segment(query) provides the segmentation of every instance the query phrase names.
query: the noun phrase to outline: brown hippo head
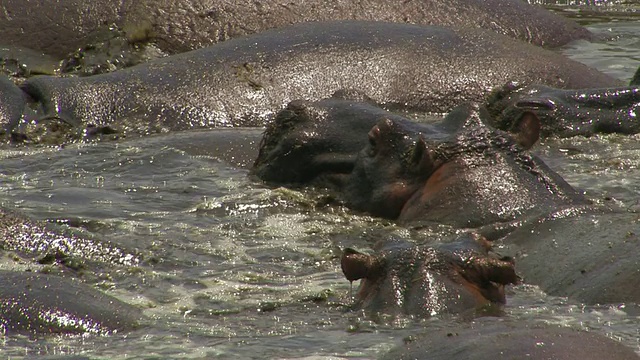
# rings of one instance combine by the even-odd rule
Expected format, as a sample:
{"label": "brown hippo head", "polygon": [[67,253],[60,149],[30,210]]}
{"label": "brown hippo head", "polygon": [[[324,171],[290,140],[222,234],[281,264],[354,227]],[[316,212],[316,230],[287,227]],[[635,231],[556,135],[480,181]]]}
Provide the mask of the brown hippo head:
{"label": "brown hippo head", "polygon": [[540,160],[526,150],[538,140],[540,125],[536,116],[530,112],[522,114],[516,134],[511,134],[488,127],[483,120],[488,117],[486,110],[475,105],[467,104],[454,109],[444,121],[460,123],[460,128],[444,141],[425,140],[419,129],[388,119],[378,122],[368,133],[369,143],[360,153],[344,191],[345,200],[352,208],[405,223],[420,221],[433,222],[465,228],[512,221],[528,214],[546,213],[562,205],[586,202],[583,197]]}
{"label": "brown hippo head", "polygon": [[491,258],[488,254],[489,243],[483,237],[473,234],[467,234],[452,243],[426,246],[417,246],[405,241],[392,240],[377,243],[377,255],[367,255],[351,249],[344,249],[341,264],[344,275],[350,281],[362,279],[355,300],[355,307],[373,313],[402,314],[424,316],[431,316],[443,313],[460,313],[491,303],[505,304],[504,285],[519,282],[511,260]]}

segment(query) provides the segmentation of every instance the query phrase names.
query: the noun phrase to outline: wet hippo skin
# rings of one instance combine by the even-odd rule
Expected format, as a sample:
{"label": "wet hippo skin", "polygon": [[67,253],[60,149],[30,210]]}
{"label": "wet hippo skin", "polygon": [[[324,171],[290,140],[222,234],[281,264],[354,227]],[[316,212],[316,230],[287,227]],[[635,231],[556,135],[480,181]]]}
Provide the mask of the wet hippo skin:
{"label": "wet hippo skin", "polygon": [[337,2],[329,4],[319,0],[296,2],[272,0],[268,1],[168,0],[147,0],[141,1],[123,0],[63,0],[59,1],[37,0],[4,0],[0,8],[0,32],[5,34],[2,43],[24,46],[58,56],[63,56],[99,38],[116,26],[123,29],[129,39],[153,41],[166,52],[173,53],[196,49],[221,41],[299,22],[337,20],[372,20],[453,26],[470,26],[488,29],[544,46],[559,46],[576,39],[588,39],[592,37],[586,29],[569,20],[538,7],[532,6],[518,0],[436,0],[395,3],[378,0]]}
{"label": "wet hippo skin", "polygon": [[518,283],[518,277],[515,272],[513,262],[495,258],[488,256],[489,242],[478,235],[467,234],[448,244],[428,245],[417,246],[406,241],[393,239],[380,241],[375,247],[376,255],[367,255],[348,248],[343,251],[341,263],[344,275],[350,281],[362,279],[355,299],[354,308],[364,310],[372,315],[379,313],[399,315],[433,316],[439,314],[468,312],[490,303],[505,304],[504,285]]}
{"label": "wet hippo skin", "polygon": [[525,111],[535,112],[542,122],[542,133],[547,136],[555,136],[566,137],[579,135],[588,136],[598,133],[613,133],[634,134],[640,132],[640,87],[636,85],[626,87],[568,90],[539,85],[534,85],[523,87],[513,84],[509,84],[494,92],[489,98],[487,105],[494,121],[490,124],[500,129],[508,130],[517,125],[515,120]]}
{"label": "wet hippo skin", "polygon": [[[367,143],[366,133],[382,118],[392,119],[411,127],[416,126],[410,119],[387,111],[371,103],[372,101],[362,94],[351,91],[340,91],[332,97],[315,102],[297,100],[290,103],[276,115],[275,120],[267,126],[260,144],[260,149],[251,172],[264,181],[274,184],[285,184],[290,186],[305,185],[341,189],[353,168],[358,153]],[[435,139],[446,138],[451,131],[444,122],[432,125],[420,125],[424,135]]]}
{"label": "wet hippo skin", "polygon": [[488,127],[480,120],[488,116],[480,108],[462,105],[448,116],[462,116],[469,121],[448,140],[433,142],[416,135],[415,130],[389,120],[383,120],[373,127],[369,135],[371,142],[361,151],[343,193],[349,206],[375,215],[395,219],[401,224],[413,226],[444,224],[460,228],[474,228],[483,233],[500,242],[502,254],[512,256],[525,282],[537,285],[549,294],[569,297],[590,304],[640,301],[640,293],[637,231],[639,218],[632,213],[599,210],[539,159],[522,148],[523,142],[530,146],[535,142],[539,128],[533,113],[520,121],[520,135],[513,137]]}
{"label": "wet hippo skin", "polygon": [[5,333],[12,334],[44,335],[51,334],[80,334],[84,333],[107,334],[117,331],[131,330],[137,327],[143,315],[139,309],[98,291],[74,280],[55,276],[36,273],[5,271],[0,271],[0,308],[2,315],[0,326]]}
{"label": "wet hippo skin", "polygon": [[0,131],[3,132],[15,128],[22,117],[24,111],[24,107],[26,103],[23,92],[8,78],[4,76],[0,76]]}
{"label": "wet hippo skin", "polygon": [[531,112],[523,116],[518,134],[512,135],[488,127],[483,121],[488,115],[485,109],[472,104],[460,105],[444,120],[462,122],[461,128],[444,141],[433,141],[422,135],[419,130],[385,118],[372,128],[368,135],[369,143],[359,154],[343,192],[347,203],[351,207],[374,215],[397,220],[400,224],[431,223],[446,224],[461,228],[475,228],[491,224],[508,223],[526,216],[544,215],[560,207],[589,203],[583,197],[538,158],[525,150],[537,141],[539,134],[539,121]]}
{"label": "wet hippo skin", "polygon": [[416,336],[403,345],[399,346],[380,358],[387,360],[440,360],[531,359],[535,360],[558,359],[566,360],[635,359],[639,358],[632,349],[625,346],[616,341],[597,333],[540,324],[524,324],[513,321],[500,321],[488,318],[468,325],[450,325],[443,329]]}
{"label": "wet hippo skin", "polygon": [[210,47],[161,59],[115,72],[81,78],[33,77],[22,87],[41,108],[41,117],[60,120],[73,126],[111,127],[123,133],[140,134],[197,128],[224,126],[261,126],[273,120],[276,112],[295,99],[320,100],[340,89],[350,88],[364,92],[376,102],[390,108],[442,113],[465,101],[483,99],[490,88],[515,80],[526,84],[536,83],[569,88],[593,86],[619,86],[619,81],[555,53],[484,30],[455,30],[438,27],[387,23],[346,21],[325,23],[306,23],[223,42]]}
{"label": "wet hippo skin", "polygon": [[0,245],[2,249],[15,252],[24,257],[33,258],[53,257],[62,261],[66,259],[97,264],[123,266],[134,266],[139,264],[143,257],[141,253],[131,249],[126,249],[117,245],[71,228],[64,228],[31,219],[22,214],[0,208]]}
{"label": "wet hippo skin", "polygon": [[537,285],[548,294],[567,297],[590,304],[640,303],[640,260],[637,255],[640,249],[639,219],[636,213],[588,210],[580,213],[566,212],[560,210],[540,219],[525,224],[497,241],[501,249],[501,254],[514,257],[519,272],[525,282]]}

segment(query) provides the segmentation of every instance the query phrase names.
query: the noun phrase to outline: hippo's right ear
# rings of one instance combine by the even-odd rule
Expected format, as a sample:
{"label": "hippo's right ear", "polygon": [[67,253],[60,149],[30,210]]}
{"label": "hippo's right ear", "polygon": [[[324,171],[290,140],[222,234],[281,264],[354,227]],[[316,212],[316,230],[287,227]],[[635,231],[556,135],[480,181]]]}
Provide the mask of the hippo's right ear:
{"label": "hippo's right ear", "polygon": [[422,135],[420,135],[414,147],[410,157],[410,167],[413,172],[417,174],[421,174],[430,175],[433,171],[436,166],[435,163],[436,162],[434,153],[430,150]]}
{"label": "hippo's right ear", "polygon": [[541,123],[538,117],[533,112],[525,111],[516,122],[512,131],[512,132],[517,143],[525,149],[529,149],[539,140],[541,128]]}
{"label": "hippo's right ear", "polygon": [[347,280],[353,281],[369,277],[372,274],[376,273],[376,262],[374,256],[362,253],[350,248],[344,248],[341,260],[341,268]]}

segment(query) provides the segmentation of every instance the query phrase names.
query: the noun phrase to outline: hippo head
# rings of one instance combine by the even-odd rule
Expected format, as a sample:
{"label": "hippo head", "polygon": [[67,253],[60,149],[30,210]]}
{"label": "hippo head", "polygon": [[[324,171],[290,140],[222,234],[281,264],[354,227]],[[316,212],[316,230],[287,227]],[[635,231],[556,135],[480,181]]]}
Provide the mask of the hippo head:
{"label": "hippo head", "polygon": [[587,136],[597,133],[636,133],[640,131],[640,90],[637,86],[601,89],[564,90],[540,85],[534,85],[523,87],[513,83],[509,83],[501,88],[494,90],[487,100],[487,107],[491,115],[491,125],[501,129],[510,131],[518,126],[523,114],[531,111],[540,119],[543,135],[566,136],[582,135]]}
{"label": "hippo head", "polygon": [[511,221],[531,211],[549,211],[561,204],[570,204],[583,198],[575,190],[537,158],[525,150],[537,141],[540,131],[538,117],[529,112],[522,115],[517,134],[509,134],[486,126],[483,120],[489,116],[484,109],[468,103],[455,109],[448,115],[449,120],[463,125],[445,141],[424,140],[419,125],[410,126],[387,119],[378,122],[368,133],[369,143],[360,153],[344,191],[345,200],[352,208],[387,218],[396,219],[401,223],[420,221],[435,222],[464,228]]}
{"label": "hippo head", "polygon": [[475,234],[467,234],[452,243],[433,246],[416,246],[405,241],[392,240],[376,243],[377,255],[364,254],[351,249],[344,250],[341,262],[343,273],[349,281],[361,280],[360,286],[356,295],[354,307],[372,313],[402,314],[424,316],[431,316],[443,313],[461,313],[491,303],[505,304],[504,285],[518,283],[518,277],[515,272],[513,262],[508,259],[499,259],[489,256],[488,251],[489,246],[487,240]]}
{"label": "hippo head", "polygon": [[351,100],[355,95],[350,92],[341,91],[336,93],[333,97],[316,102],[297,100],[293,101],[284,109],[277,114],[275,121],[266,128],[252,172],[265,182],[289,185],[312,185],[339,189],[351,171],[358,153],[366,144],[366,138],[362,136],[382,117],[403,123],[409,120],[388,112],[371,104],[361,97]]}

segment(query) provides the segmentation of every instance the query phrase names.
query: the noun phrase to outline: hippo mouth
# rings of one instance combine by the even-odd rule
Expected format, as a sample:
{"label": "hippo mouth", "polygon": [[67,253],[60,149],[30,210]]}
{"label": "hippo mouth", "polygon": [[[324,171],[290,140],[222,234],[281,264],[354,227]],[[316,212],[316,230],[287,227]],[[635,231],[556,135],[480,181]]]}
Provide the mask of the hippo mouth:
{"label": "hippo mouth", "polygon": [[526,99],[522,99],[517,101],[514,106],[519,109],[535,111],[553,111],[557,108],[556,104],[553,100],[544,98],[528,98]]}

